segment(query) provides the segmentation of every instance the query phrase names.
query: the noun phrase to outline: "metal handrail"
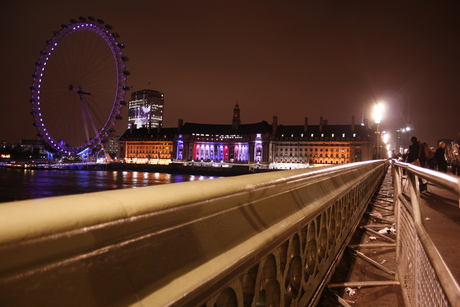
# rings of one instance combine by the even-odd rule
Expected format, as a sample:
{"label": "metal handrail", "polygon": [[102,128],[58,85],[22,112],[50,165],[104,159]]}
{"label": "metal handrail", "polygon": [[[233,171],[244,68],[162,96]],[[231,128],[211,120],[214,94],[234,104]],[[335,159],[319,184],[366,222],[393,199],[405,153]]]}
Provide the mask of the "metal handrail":
{"label": "metal handrail", "polygon": [[[442,258],[423,225],[420,208],[419,178],[435,183],[446,190],[452,192],[460,197],[460,179],[454,176],[424,168],[407,163],[393,161],[395,190],[394,201],[396,205],[397,219],[397,226],[399,237],[403,236],[407,241],[397,244],[397,261],[402,265],[398,265],[398,274],[402,282],[405,299],[411,306],[431,305],[442,306],[460,306],[460,287]],[[404,176],[408,184],[405,190],[401,184]],[[431,275],[427,275],[429,270],[433,270],[435,278]],[[410,261],[410,265],[404,264]],[[408,259],[412,257],[417,260]],[[409,189],[409,194],[405,191]]]}

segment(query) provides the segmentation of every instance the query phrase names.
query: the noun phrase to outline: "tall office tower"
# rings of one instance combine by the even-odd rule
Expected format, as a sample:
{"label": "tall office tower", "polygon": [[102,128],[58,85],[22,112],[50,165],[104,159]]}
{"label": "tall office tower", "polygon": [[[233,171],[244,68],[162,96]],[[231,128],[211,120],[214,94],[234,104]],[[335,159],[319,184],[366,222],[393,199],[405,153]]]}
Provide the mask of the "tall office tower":
{"label": "tall office tower", "polygon": [[128,107],[128,129],[150,128],[161,128],[163,119],[164,97],[163,93],[153,90],[144,89],[139,91],[133,92]]}

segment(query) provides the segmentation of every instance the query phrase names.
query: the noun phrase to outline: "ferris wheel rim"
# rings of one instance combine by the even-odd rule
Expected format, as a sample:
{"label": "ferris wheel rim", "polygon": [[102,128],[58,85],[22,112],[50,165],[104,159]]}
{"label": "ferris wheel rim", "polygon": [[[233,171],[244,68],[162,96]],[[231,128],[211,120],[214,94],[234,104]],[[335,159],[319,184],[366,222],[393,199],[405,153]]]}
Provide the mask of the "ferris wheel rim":
{"label": "ferris wheel rim", "polygon": [[[60,31],[55,31],[53,36],[49,41],[47,39],[45,48],[41,50],[39,59],[35,64],[35,68],[31,89],[31,97],[30,102],[32,106],[31,114],[33,115],[34,123],[38,131],[38,135],[52,148],[64,154],[77,154],[88,148],[100,145],[102,141],[106,139],[112,131],[116,121],[122,118],[120,115],[122,108],[126,103],[124,100],[125,93],[129,88],[126,83],[127,77],[129,73],[126,69],[125,63],[128,59],[123,54],[122,50],[125,46],[117,41],[118,34],[111,32],[112,27],[104,24],[102,20],[89,17],[88,19],[81,17],[79,21],[71,20],[71,24],[62,24]],[[43,120],[41,112],[41,89],[46,66],[54,51],[64,38],[80,31],[90,31],[102,38],[110,49],[116,69],[116,91],[114,95],[112,106],[109,114],[103,125],[93,137],[80,145],[74,146],[68,146],[67,144],[57,141],[47,130],[46,124]]]}

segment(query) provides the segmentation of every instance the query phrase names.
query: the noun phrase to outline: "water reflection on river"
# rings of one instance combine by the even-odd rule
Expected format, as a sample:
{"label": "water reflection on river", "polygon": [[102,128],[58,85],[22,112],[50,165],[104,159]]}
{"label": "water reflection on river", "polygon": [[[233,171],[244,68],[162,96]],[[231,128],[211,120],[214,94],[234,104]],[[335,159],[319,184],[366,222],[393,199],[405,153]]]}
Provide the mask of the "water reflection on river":
{"label": "water reflection on river", "polygon": [[132,171],[109,171],[65,170],[35,170],[4,168],[0,168],[0,202],[39,198],[45,197],[86,193],[109,190],[142,187],[163,184],[176,183],[180,182],[212,179],[218,177],[208,176],[180,175],[161,173],[138,172]]}

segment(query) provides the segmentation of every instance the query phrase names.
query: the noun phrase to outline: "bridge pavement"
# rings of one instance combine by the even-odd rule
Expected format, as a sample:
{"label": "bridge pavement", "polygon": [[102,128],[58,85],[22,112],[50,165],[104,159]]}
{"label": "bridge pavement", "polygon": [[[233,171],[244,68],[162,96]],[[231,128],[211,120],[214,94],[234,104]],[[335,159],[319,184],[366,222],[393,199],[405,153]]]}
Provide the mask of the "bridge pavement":
{"label": "bridge pavement", "polygon": [[420,198],[421,202],[421,208],[423,224],[429,235],[435,245],[458,283],[460,283],[460,219],[459,196],[451,192],[445,190],[432,183],[428,183],[428,187],[427,191],[422,193]]}
{"label": "bridge pavement", "polygon": [[[321,302],[317,305],[321,307],[342,306],[367,306],[392,307],[405,306],[400,286],[392,284],[395,280],[396,262],[396,236],[392,231],[380,233],[382,229],[392,229],[394,224],[393,191],[391,171],[388,171],[379,189],[373,197],[354,234],[342,259],[322,297]],[[372,282],[382,283],[378,286],[370,286]]]}

